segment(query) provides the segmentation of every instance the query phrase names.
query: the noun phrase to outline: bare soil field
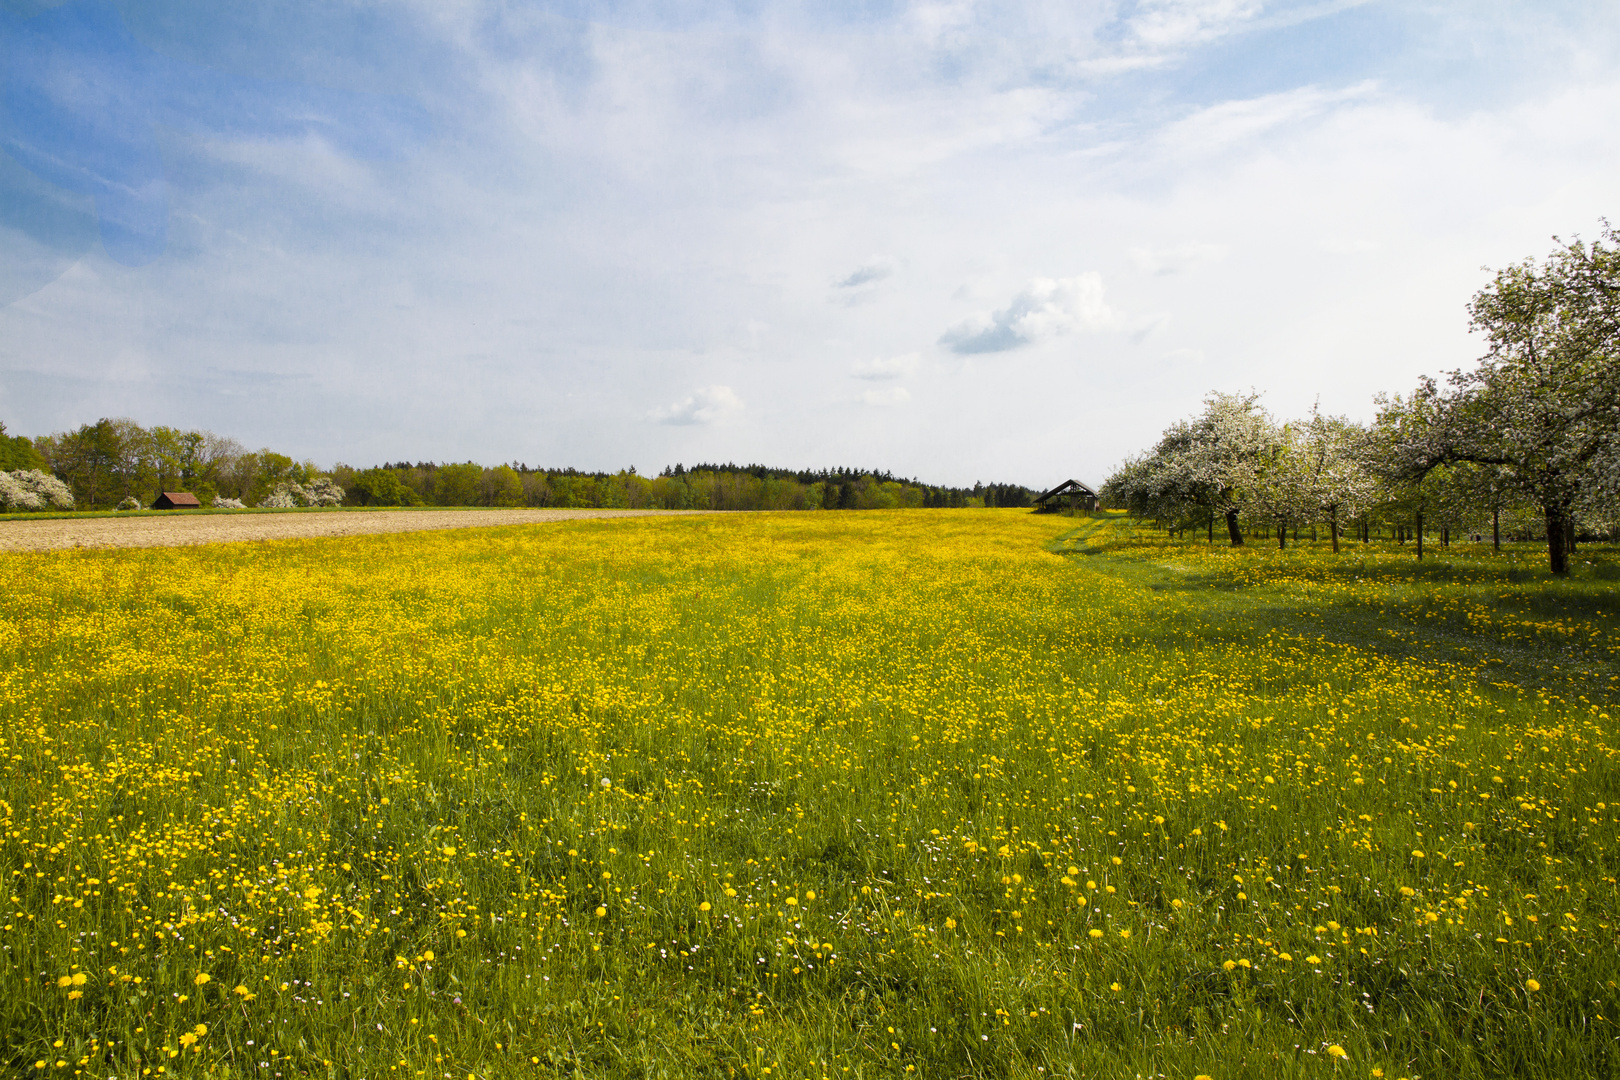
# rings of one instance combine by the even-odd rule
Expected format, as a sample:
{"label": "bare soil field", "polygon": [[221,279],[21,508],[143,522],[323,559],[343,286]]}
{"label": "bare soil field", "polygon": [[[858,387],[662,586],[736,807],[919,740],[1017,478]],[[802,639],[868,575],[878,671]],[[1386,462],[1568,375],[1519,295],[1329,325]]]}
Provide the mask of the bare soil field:
{"label": "bare soil field", "polygon": [[546,523],[585,518],[625,517],[697,513],[693,511],[511,508],[428,511],[317,512],[274,514],[180,514],[170,517],[56,519],[0,521],[0,551],[32,551],[74,548],[110,548],[172,546],[296,538],[305,538]]}

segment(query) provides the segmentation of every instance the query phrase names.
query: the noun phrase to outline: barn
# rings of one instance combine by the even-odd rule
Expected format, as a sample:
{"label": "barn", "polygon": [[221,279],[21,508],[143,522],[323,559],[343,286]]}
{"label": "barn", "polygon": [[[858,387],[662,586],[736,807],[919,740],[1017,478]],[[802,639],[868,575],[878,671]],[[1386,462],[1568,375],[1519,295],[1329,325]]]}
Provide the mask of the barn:
{"label": "barn", "polygon": [[1054,488],[1035,497],[1034,501],[1037,512],[1056,512],[1066,509],[1070,511],[1095,511],[1098,507],[1098,495],[1094,489],[1073,479],[1068,479]]}
{"label": "barn", "polygon": [[152,506],[152,509],[162,510],[177,509],[194,509],[201,508],[201,503],[194,494],[187,492],[162,492]]}

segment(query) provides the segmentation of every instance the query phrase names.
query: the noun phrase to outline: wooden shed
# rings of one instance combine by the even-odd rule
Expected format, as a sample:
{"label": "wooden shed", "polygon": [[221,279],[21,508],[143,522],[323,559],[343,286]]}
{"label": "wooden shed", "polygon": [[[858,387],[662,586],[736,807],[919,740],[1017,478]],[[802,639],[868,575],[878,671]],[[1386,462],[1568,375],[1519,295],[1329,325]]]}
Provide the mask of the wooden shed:
{"label": "wooden shed", "polygon": [[1073,479],[1068,479],[1054,488],[1035,497],[1034,502],[1038,512],[1053,512],[1066,508],[1072,511],[1095,511],[1098,507],[1098,495],[1094,489]]}
{"label": "wooden shed", "polygon": [[152,509],[162,510],[175,509],[192,509],[201,508],[201,503],[194,494],[187,492],[162,492],[153,504]]}

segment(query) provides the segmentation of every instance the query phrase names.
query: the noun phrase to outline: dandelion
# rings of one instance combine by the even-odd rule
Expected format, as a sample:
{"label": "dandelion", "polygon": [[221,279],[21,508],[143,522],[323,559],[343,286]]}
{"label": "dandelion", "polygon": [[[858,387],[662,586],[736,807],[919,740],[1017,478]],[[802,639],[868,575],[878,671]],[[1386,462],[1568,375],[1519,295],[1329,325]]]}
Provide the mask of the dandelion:
{"label": "dandelion", "polygon": [[707,901],[703,901],[698,906],[698,910],[701,912],[707,912],[711,910],[711,904]]}
{"label": "dandelion", "polygon": [[1529,978],[1525,980],[1525,988],[1531,992],[1537,992],[1541,989],[1541,985],[1535,978]]}
{"label": "dandelion", "polygon": [[1306,963],[1313,965],[1319,965],[1322,961],[1320,957],[1314,954],[1306,956]]}
{"label": "dandelion", "polygon": [[598,906],[595,910],[596,917],[601,918],[606,916],[608,912],[607,908],[604,906]]}
{"label": "dandelion", "polygon": [[1092,928],[1089,932],[1089,936],[1095,939],[1099,939],[1104,936],[1104,932],[1100,929],[1096,928]]}
{"label": "dandelion", "polygon": [[951,917],[947,917],[944,921],[944,926],[948,929],[954,929],[957,927],[957,923],[955,919]]}
{"label": "dandelion", "polygon": [[211,981],[211,976],[205,972],[199,972],[195,977],[193,981],[195,985],[200,986],[205,985]]}
{"label": "dandelion", "polygon": [[1327,1053],[1331,1056],[1336,1058],[1345,1059],[1349,1056],[1342,1046],[1337,1044],[1333,1044],[1327,1047]]}

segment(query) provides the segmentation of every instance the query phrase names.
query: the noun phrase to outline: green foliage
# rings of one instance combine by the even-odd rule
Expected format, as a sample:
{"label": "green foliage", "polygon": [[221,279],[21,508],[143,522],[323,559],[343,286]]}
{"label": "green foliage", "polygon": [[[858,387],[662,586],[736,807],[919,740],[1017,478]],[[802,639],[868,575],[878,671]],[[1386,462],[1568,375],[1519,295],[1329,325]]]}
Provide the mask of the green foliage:
{"label": "green foliage", "polygon": [[372,468],[352,475],[345,486],[347,504],[359,506],[421,506],[424,500],[415,490],[403,483],[394,469]]}
{"label": "green foliage", "polygon": [[49,471],[49,465],[44,456],[39,453],[31,440],[21,436],[6,436],[4,424],[0,421],[0,471],[34,470]]}
{"label": "green foliage", "polygon": [[441,506],[475,506],[481,504],[481,491],[484,472],[483,468],[475,463],[445,465],[438,468],[433,484],[433,501]]}

